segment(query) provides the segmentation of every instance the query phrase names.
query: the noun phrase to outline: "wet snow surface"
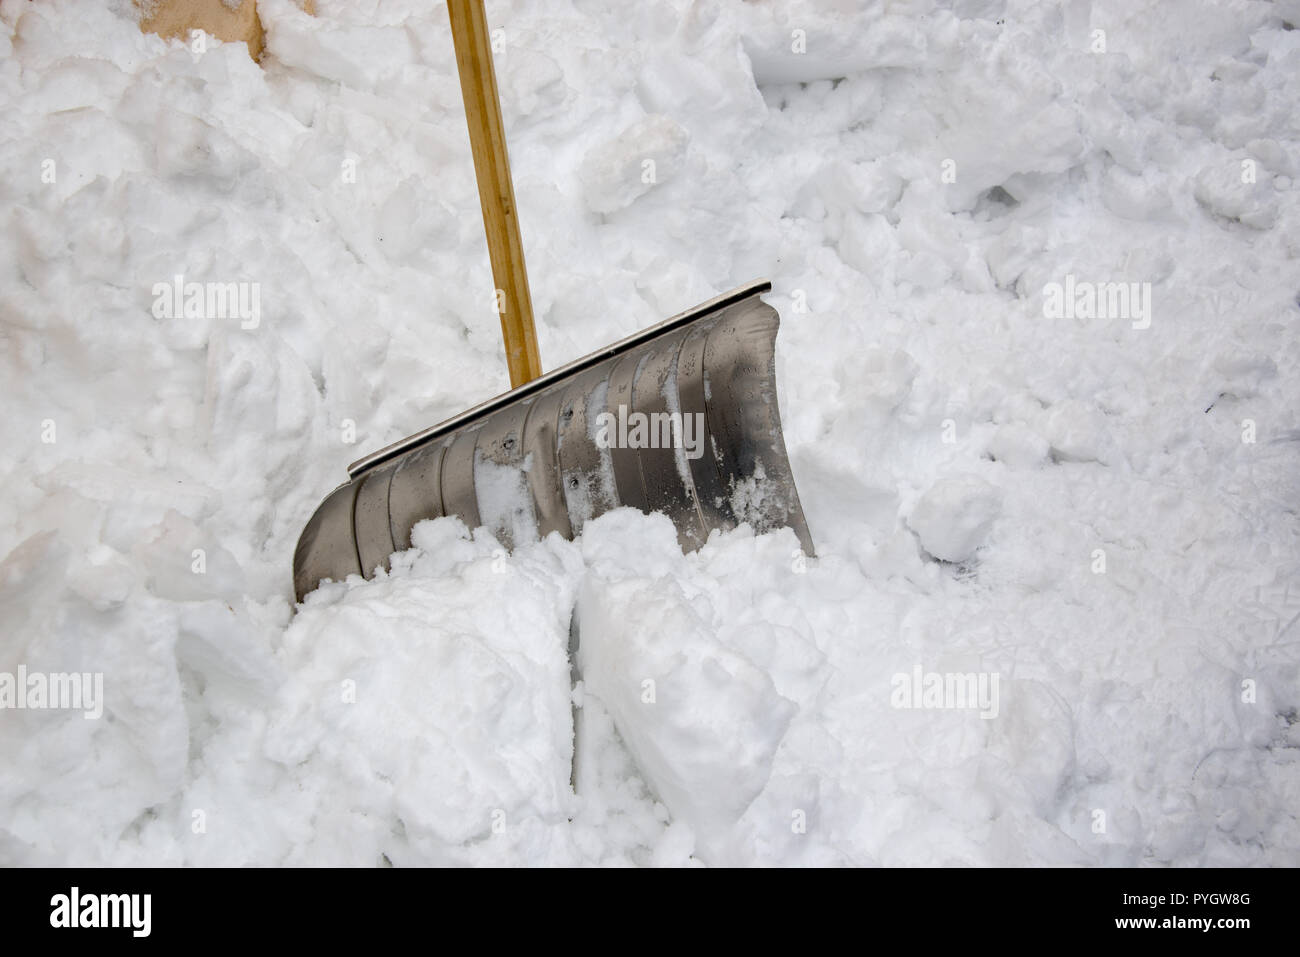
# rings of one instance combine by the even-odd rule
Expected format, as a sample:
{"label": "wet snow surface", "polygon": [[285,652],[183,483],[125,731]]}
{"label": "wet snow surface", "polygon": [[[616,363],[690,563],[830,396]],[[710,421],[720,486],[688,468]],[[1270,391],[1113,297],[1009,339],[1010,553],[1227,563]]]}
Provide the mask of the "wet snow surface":
{"label": "wet snow surface", "polygon": [[[804,559],[791,533],[726,535],[684,558],[665,517],[617,511],[592,524],[580,543],[549,540],[510,554],[451,520],[422,524],[390,575],[323,586],[295,611],[289,573],[297,532],[350,461],[508,387],[445,11],[437,3],[320,0],[317,19],[265,0],[269,52],[261,69],[238,46],[211,44],[204,54],[139,33],[124,2],[0,2],[0,350],[5,493],[0,503],[0,671],[103,672],[105,711],[0,710],[0,859],[5,863],[1300,864],[1300,555],[1299,551],[1300,3],[978,0],[840,3],[488,3],[544,362],[549,369],[754,277],[770,277],[782,323],[776,360],[787,443],[819,557]],[[173,279],[257,285],[257,316],[158,305]],[[972,675],[997,694],[961,708],[924,692],[930,676]],[[581,685],[570,685],[569,621],[581,618]],[[577,794],[569,787],[574,703],[579,705]]]}

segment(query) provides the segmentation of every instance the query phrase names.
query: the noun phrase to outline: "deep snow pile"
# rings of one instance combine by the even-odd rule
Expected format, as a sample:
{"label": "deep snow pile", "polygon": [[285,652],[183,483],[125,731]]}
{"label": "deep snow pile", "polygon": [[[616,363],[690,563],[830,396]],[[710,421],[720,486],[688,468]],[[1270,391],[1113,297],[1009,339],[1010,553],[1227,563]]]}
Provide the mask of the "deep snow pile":
{"label": "deep snow pile", "polygon": [[[489,3],[544,363],[550,368],[757,275],[773,279],[785,437],[820,557],[804,561],[790,532],[754,537],[744,528],[683,557],[664,517],[614,512],[575,543],[550,540],[510,554],[451,520],[423,524],[389,576],[323,586],[295,613],[289,597],[291,551],[304,520],[352,459],[507,388],[445,9],[412,0],[320,1],[313,20],[284,0],[262,0],[269,50],[261,69],[230,44],[195,51],[140,34],[124,1],[0,2],[0,344],[5,495],[0,503],[0,670],[103,671],[106,714],[0,710],[0,862],[51,863],[1300,863],[1300,551],[1298,547],[1300,236],[1300,2],[1116,1]],[[155,288],[174,278],[259,284],[261,319],[157,317]],[[896,708],[894,676],[915,671],[997,675],[997,712]],[[1149,314],[1049,319],[1045,290],[1068,283],[1150,283]],[[567,647],[576,608],[583,682],[572,688]],[[577,794],[569,788],[573,704],[579,705]]]}

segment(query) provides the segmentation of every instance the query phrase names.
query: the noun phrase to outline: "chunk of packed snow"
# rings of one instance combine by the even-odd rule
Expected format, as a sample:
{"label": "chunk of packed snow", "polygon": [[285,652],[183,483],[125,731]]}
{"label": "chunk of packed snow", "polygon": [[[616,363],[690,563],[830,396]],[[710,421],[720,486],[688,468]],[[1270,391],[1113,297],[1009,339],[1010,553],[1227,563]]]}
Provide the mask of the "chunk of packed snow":
{"label": "chunk of packed snow", "polygon": [[948,562],[962,562],[968,560],[985,541],[1000,511],[1000,494],[993,486],[976,476],[965,475],[944,478],[934,483],[919,499],[908,518],[908,525],[916,533],[923,548],[935,557]]}

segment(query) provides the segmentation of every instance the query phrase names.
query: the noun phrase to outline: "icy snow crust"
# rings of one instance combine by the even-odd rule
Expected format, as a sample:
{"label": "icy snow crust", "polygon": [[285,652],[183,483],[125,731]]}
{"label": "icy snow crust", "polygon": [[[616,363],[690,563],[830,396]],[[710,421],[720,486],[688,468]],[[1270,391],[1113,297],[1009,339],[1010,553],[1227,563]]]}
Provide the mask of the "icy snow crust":
{"label": "icy snow crust", "polygon": [[[0,2],[0,165],[5,493],[0,502],[0,669],[103,671],[107,714],[0,711],[0,863],[1300,864],[1297,491],[1300,108],[1300,4],[1159,2],[489,3],[506,45],[497,60],[545,364],[555,366],[758,275],[773,279],[785,435],[820,557],[804,559],[792,534],[733,533],[684,558],[666,518],[618,511],[589,524],[581,543],[548,540],[510,554],[451,519],[422,524],[390,575],[323,586],[294,614],[288,573],[298,530],[351,460],[507,388],[445,10],[435,3],[320,1],[317,19],[270,0],[265,69],[216,42],[202,55],[139,33],[123,2]],[[1065,280],[1151,282],[1153,322],[1043,318],[1042,289]],[[260,283],[261,322],[153,316],[151,288],[180,274],[188,280]],[[915,669],[999,675],[999,714],[892,707],[891,678]],[[567,647],[572,611],[580,616],[582,684],[571,688]],[[581,704],[578,793],[569,789],[572,703]]]}

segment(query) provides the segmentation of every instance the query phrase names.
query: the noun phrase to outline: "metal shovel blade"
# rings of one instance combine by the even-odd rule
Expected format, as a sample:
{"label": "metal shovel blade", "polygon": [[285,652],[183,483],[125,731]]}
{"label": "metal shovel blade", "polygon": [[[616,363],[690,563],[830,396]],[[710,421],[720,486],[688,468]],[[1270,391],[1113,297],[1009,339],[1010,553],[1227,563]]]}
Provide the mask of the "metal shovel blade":
{"label": "metal shovel blade", "polygon": [[587,521],[621,505],[666,514],[675,523],[683,550],[699,548],[714,529],[727,530],[747,521],[759,532],[788,525],[808,555],[814,551],[785,450],[776,396],[774,353],[779,314],[758,297],[772,288],[766,280],[744,286],[578,360],[349,465],[350,480],[326,496],[303,530],[294,555],[294,587],[299,602],[324,579],[340,581],[353,573],[371,577],[397,551],[411,547],[410,530],[421,520],[456,514],[471,528],[487,526],[507,548],[557,532],[569,539],[579,534]]}

